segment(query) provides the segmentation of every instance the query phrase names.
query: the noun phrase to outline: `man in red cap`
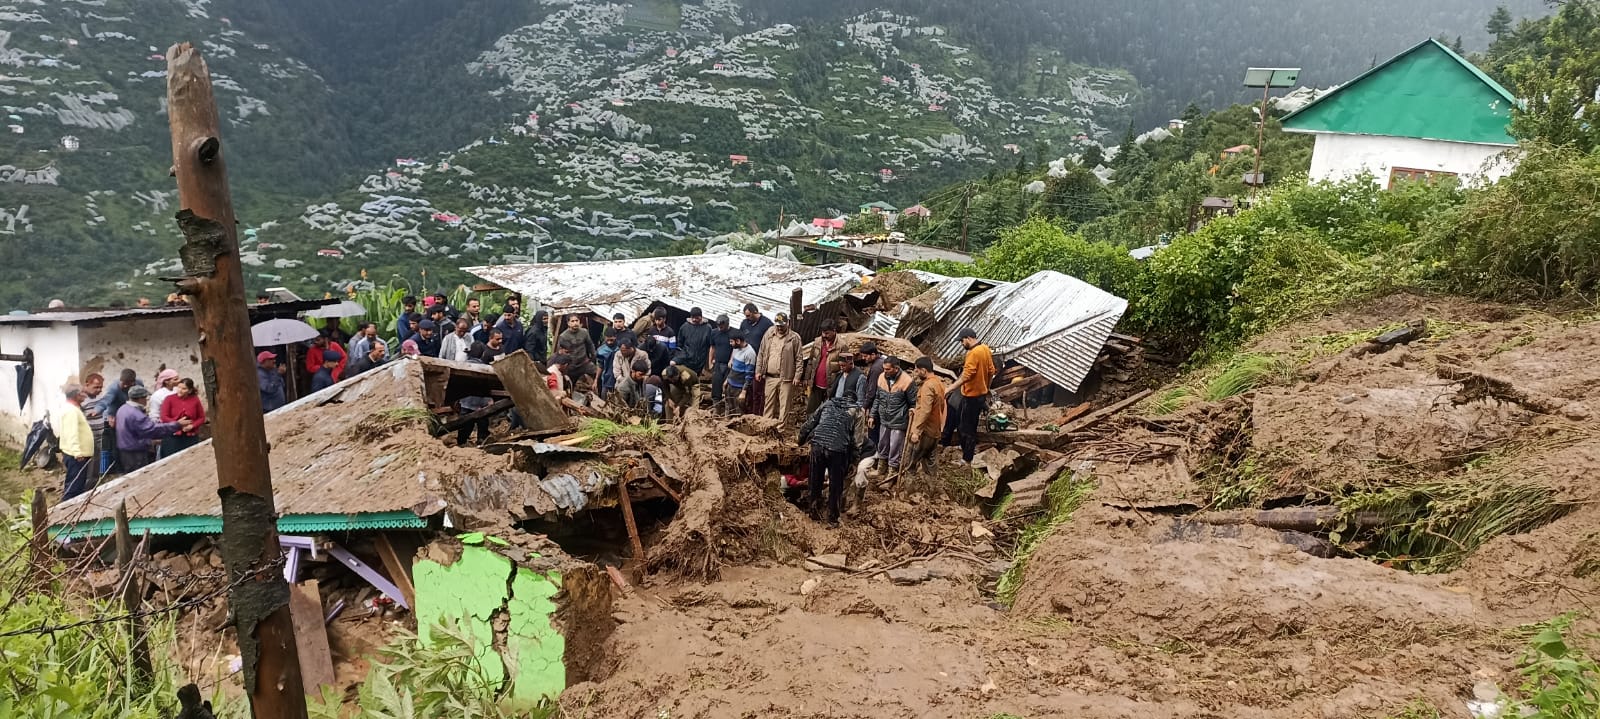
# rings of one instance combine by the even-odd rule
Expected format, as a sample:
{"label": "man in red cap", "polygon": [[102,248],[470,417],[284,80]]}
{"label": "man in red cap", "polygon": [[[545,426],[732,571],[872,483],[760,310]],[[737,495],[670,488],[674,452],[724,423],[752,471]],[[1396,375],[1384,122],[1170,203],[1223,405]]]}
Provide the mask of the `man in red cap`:
{"label": "man in red cap", "polygon": [[287,368],[276,363],[277,356],[269,351],[262,351],[257,356],[258,369],[257,374],[263,412],[271,412],[286,404],[284,375]]}

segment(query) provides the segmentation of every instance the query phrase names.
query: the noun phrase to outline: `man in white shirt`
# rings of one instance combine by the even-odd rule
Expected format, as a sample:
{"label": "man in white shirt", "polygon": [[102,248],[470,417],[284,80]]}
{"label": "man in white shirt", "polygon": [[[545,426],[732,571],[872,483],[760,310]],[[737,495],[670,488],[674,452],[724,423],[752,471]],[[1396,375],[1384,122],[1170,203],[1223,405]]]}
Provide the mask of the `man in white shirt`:
{"label": "man in white shirt", "polygon": [[445,336],[442,340],[439,357],[443,359],[466,363],[468,357],[467,353],[474,341],[469,332],[471,325],[470,321],[463,317],[456,320],[453,332]]}

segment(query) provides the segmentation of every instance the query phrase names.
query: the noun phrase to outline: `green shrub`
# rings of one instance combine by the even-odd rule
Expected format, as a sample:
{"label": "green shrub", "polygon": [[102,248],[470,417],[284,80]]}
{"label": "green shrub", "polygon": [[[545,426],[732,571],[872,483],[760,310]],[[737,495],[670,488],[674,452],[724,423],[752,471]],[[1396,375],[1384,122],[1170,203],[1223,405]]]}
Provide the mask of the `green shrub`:
{"label": "green shrub", "polygon": [[1589,719],[1600,715],[1600,663],[1566,640],[1575,617],[1567,615],[1535,627],[1536,631],[1519,664],[1523,682],[1520,689],[1522,716],[1534,719]]}

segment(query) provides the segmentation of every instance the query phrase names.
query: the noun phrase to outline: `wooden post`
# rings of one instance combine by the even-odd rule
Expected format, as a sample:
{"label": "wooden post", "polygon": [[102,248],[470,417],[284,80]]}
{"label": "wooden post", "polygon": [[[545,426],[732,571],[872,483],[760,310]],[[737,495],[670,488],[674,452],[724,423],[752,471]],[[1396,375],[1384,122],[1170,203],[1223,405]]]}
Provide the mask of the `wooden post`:
{"label": "wooden post", "polygon": [[375,539],[375,547],[392,583],[399,589],[408,607],[416,607],[415,593],[411,573],[412,552],[405,555],[403,562],[399,552],[394,547],[387,534],[379,533]]}
{"label": "wooden post", "polygon": [[43,490],[34,489],[30,514],[32,530],[31,544],[31,572],[34,584],[40,592],[46,590],[51,579],[50,572],[51,564],[48,531],[48,511]]}
{"label": "wooden post", "polygon": [[119,581],[125,611],[130,615],[127,620],[130,653],[136,686],[146,686],[153,677],[153,666],[143,618],[136,615],[142,603],[142,592],[133,567],[134,549],[124,500],[120,503],[114,514],[115,529],[116,563],[119,570]]}
{"label": "wooden post", "polygon": [[180,208],[176,219],[185,240],[180,252],[185,277],[177,280],[178,291],[188,297],[197,326],[202,357],[201,374],[216,411],[211,419],[223,526],[220,547],[230,585],[229,606],[242,660],[243,684],[256,719],[306,719],[307,713],[290,609],[288,584],[278,566],[282,553],[277,537],[275,504],[236,230],[219,128],[220,122],[206,62],[189,43],[180,43],[167,50],[167,104]]}
{"label": "wooden post", "polygon": [[321,696],[323,686],[334,686],[336,679],[320,595],[319,584],[316,580],[308,580],[303,583],[291,586],[291,609],[296,631],[296,645],[303,672],[305,688],[311,696]]}
{"label": "wooden post", "polygon": [[625,471],[622,480],[618,483],[619,503],[623,516],[630,541],[636,570],[641,571],[646,558],[633,510],[632,501],[628,490],[629,476]]}

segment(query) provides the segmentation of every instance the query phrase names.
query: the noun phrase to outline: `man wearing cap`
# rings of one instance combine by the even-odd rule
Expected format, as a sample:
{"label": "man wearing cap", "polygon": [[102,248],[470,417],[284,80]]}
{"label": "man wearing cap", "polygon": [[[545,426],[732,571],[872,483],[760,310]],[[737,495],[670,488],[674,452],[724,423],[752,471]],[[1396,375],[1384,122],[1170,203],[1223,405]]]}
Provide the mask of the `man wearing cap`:
{"label": "man wearing cap", "polygon": [[117,411],[117,444],[123,472],[132,472],[149,464],[152,460],[151,443],[159,438],[170,436],[182,429],[186,429],[192,424],[187,418],[171,423],[159,423],[151,419],[146,410],[151,393],[140,385],[129,390],[129,401]]}
{"label": "man wearing cap", "polygon": [[432,319],[422,321],[419,325],[419,334],[412,339],[416,342],[419,353],[423,356],[436,358],[439,356],[443,340],[438,335],[438,326]]}
{"label": "man wearing cap", "polygon": [[63,388],[67,404],[66,410],[57,418],[58,445],[62,451],[66,472],[63,488],[63,500],[70,499],[90,488],[96,475],[92,468],[95,452],[94,437],[90,424],[82,408],[82,404],[86,398],[83,388],[76,384],[70,384]]}
{"label": "man wearing cap", "polygon": [[837,349],[838,322],[824,323],[820,336],[806,348],[801,371],[809,380],[805,413],[807,417],[815,413],[828,396],[829,380],[833,355]]}
{"label": "man wearing cap", "polygon": [[780,313],[774,317],[772,328],[763,339],[758,350],[757,366],[765,381],[763,415],[770,419],[780,419],[784,424],[788,425],[794,391],[804,379],[800,373],[800,337],[789,330],[789,320],[786,314]]}
{"label": "man wearing cap", "polygon": [[964,463],[970,464],[974,457],[977,441],[978,425],[989,396],[991,381],[998,372],[990,348],[979,341],[974,329],[962,329],[958,336],[963,346],[967,351],[963,365],[963,371],[957,383],[962,399],[961,411],[958,431]]}
{"label": "man wearing cap", "polygon": [[284,375],[287,368],[276,363],[277,356],[269,351],[262,351],[257,356],[257,376],[263,412],[271,412],[286,404]]}
{"label": "man wearing cap", "polygon": [[735,329],[727,332],[730,349],[727,370],[724,413],[728,415],[743,415],[743,396],[747,388],[751,386],[757,369],[757,352],[748,345],[743,331]]}
{"label": "man wearing cap", "polygon": [[731,333],[735,331],[730,325],[729,317],[725,314],[718,316],[710,334],[710,342],[708,361],[711,371],[711,394],[712,406],[718,412],[722,411],[722,406],[733,348],[730,337]]}
{"label": "man wearing cap", "polygon": [[830,398],[802,427],[799,434],[799,445],[811,444],[809,476],[810,481],[809,514],[814,519],[820,519],[824,478],[827,482],[828,525],[837,528],[842,508],[846,476],[851,460],[860,449],[856,441],[854,405],[857,399],[848,393],[845,397]]}
{"label": "man wearing cap", "polygon": [[[323,356],[323,364],[313,375],[310,388],[311,393],[317,392],[332,386],[335,382],[333,375],[335,365],[340,356],[330,349],[320,350]],[[320,352],[313,348],[312,352]]]}
{"label": "man wearing cap", "polygon": [[698,375],[703,374],[708,370],[712,343],[713,326],[705,321],[701,308],[695,307],[690,310],[688,320],[680,326],[677,332],[678,348],[684,353],[680,363]]}
{"label": "man wearing cap", "polygon": [[[878,382],[882,375],[885,364],[885,359],[879,352],[875,342],[865,341],[859,348],[857,354],[857,366],[862,368],[864,375],[863,391],[860,397],[860,405],[863,409],[866,416],[871,417],[874,410]],[[875,444],[878,440],[878,433],[876,429],[871,429],[870,436]]]}
{"label": "man wearing cap", "polygon": [[773,321],[765,317],[753,303],[747,303],[743,309],[744,318],[740,326],[750,347],[759,354],[761,344],[767,333],[773,327]]}

